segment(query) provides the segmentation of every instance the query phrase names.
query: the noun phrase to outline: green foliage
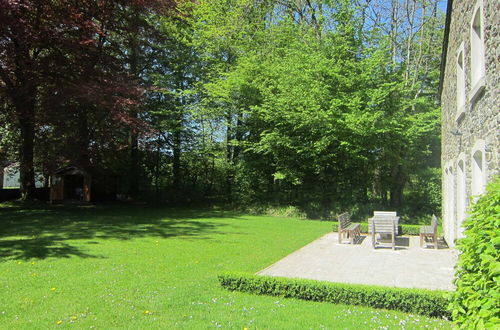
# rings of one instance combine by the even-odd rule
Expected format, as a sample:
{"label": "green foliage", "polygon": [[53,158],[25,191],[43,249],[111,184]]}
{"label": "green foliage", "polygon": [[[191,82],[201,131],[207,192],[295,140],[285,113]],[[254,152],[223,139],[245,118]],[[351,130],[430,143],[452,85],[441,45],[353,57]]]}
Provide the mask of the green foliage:
{"label": "green foliage", "polygon": [[[399,225],[398,230],[399,235],[419,235],[420,233],[420,226],[418,225],[413,225],[401,224],[403,225]],[[360,223],[360,229],[361,233],[368,233],[368,223]],[[332,225],[332,231],[336,232],[337,230],[338,232],[338,224],[339,223],[335,222]]]}
{"label": "green foliage", "polygon": [[416,235],[414,236],[420,235],[420,225],[412,225],[402,224],[404,225],[399,225],[398,231],[400,235]]}
{"label": "green foliage", "polygon": [[[293,2],[285,1],[279,5],[274,2],[257,2],[250,0],[214,1],[200,2],[194,11],[194,41],[203,60],[207,63],[205,75],[199,84],[199,93],[203,97],[195,111],[211,125],[216,121],[217,143],[227,151],[219,164],[225,166],[223,181],[221,194],[237,204],[257,204],[294,205],[309,218],[324,218],[330,212],[369,202],[401,207],[401,196],[409,177],[414,183],[426,180],[418,171],[431,165],[439,140],[439,109],[430,95],[432,81],[427,78],[425,87],[417,78],[412,85],[404,78],[403,69],[391,68],[390,45],[380,30],[364,30],[356,7],[349,1],[314,1],[302,12]],[[413,216],[415,211],[428,214],[437,213],[434,195],[425,193],[413,193],[408,201],[419,205],[408,209]],[[433,70],[439,66],[437,62],[425,66]],[[390,192],[391,200],[384,198]]]}
{"label": "green foliage", "polygon": [[408,219],[409,223],[420,223],[419,219],[429,214],[441,214],[441,177],[442,173],[440,167],[428,167],[421,170],[417,171],[410,176],[407,192],[405,194],[405,199],[407,203],[404,209],[404,213],[408,214],[412,214],[412,218]]}
{"label": "green foliage", "polygon": [[[326,218],[329,213],[375,205],[396,209],[414,223],[433,213],[439,214],[440,180],[431,169],[439,166],[439,109],[433,97],[437,89],[441,41],[440,18],[426,1],[413,3],[417,7],[423,6],[412,19],[413,27],[407,29],[410,17],[395,17],[398,32],[409,31],[395,36],[382,26],[386,21],[369,22],[371,18],[385,15],[381,1],[315,0],[307,1],[204,0],[167,2],[175,6],[175,11],[161,12],[125,5],[108,17],[117,19],[125,30],[106,35],[106,57],[116,58],[125,73],[123,87],[139,84],[143,91],[136,107],[124,104],[119,126],[108,127],[100,105],[109,102],[83,102],[81,110],[70,102],[55,102],[62,107],[49,107],[56,116],[48,122],[42,122],[36,132],[35,162],[50,171],[60,166],[58,159],[79,164],[91,159],[93,170],[117,178],[119,194],[132,193],[134,197],[178,204],[185,202],[216,202],[240,207],[251,205],[293,206],[308,218]],[[19,137],[13,116],[0,115],[0,150],[9,162],[18,159]],[[54,93],[50,87],[44,92],[39,104],[54,104],[50,98],[73,93]],[[392,1],[393,6],[403,1]]]}
{"label": "green foliage", "polygon": [[498,177],[487,187],[487,193],[481,197],[473,206],[469,217],[464,224],[465,228],[465,238],[458,241],[457,247],[461,252],[457,267],[455,284],[457,288],[450,306],[452,310],[453,321],[462,329],[476,329],[493,328],[500,324],[500,191],[500,178]]}
{"label": "green foliage", "polygon": [[301,210],[294,206],[283,206],[282,207],[276,206],[252,206],[243,208],[245,212],[257,215],[265,215],[277,217],[295,218],[302,219],[306,219],[306,215]]}
{"label": "green foliage", "polygon": [[228,272],[218,275],[221,286],[232,291],[239,291],[265,295],[279,296],[283,297],[342,304],[368,306],[375,308],[382,308],[436,317],[448,317],[449,313],[446,309],[448,302],[448,293],[444,291],[435,291],[420,289],[410,289],[338,283],[309,280],[262,276],[245,273]]}

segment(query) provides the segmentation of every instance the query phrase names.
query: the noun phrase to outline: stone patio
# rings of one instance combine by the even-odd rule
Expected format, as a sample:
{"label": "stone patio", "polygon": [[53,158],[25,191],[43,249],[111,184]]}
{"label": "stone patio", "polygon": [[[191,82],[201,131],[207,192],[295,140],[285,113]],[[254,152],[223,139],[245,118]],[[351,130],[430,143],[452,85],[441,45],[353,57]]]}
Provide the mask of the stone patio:
{"label": "stone patio", "polygon": [[419,236],[406,236],[398,237],[396,241],[396,250],[383,247],[372,248],[371,236],[362,236],[362,241],[357,244],[338,244],[338,233],[329,233],[298,250],[258,273],[264,275],[310,279],[337,282],[412,288],[419,288],[447,290],[454,290],[453,280],[454,270],[458,255],[458,251],[448,248],[442,244],[437,251],[433,247],[423,248],[419,247]]}

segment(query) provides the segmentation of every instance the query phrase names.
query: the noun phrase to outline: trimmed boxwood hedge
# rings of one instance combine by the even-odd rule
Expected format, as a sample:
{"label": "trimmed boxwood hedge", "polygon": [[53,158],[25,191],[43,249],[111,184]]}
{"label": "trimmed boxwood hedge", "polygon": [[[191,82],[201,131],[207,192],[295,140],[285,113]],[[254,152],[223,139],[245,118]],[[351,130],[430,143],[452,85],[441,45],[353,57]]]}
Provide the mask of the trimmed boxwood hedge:
{"label": "trimmed boxwood hedge", "polygon": [[[399,235],[420,235],[420,225],[412,225],[402,224],[404,225],[399,225],[398,230]],[[360,223],[360,229],[362,233],[368,233],[368,223]],[[333,231],[336,232],[338,231],[338,223],[334,222],[332,226],[333,227]]]}
{"label": "trimmed boxwood hedge", "polygon": [[264,276],[245,273],[228,272],[219,274],[218,278],[221,286],[229,290],[246,292],[264,295],[279,296],[287,298],[296,298],[305,300],[365,306],[376,308],[380,308],[430,316],[448,318],[450,314],[447,309],[449,292],[445,291],[418,289],[397,288],[389,287],[339,283],[290,278]]}

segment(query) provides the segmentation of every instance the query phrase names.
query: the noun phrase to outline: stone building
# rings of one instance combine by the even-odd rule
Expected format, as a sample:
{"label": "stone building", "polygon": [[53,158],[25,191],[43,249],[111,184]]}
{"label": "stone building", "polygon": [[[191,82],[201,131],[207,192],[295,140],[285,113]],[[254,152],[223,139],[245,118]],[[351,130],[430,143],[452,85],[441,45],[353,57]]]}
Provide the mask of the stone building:
{"label": "stone building", "polygon": [[468,209],[474,201],[474,196],[484,193],[487,182],[500,173],[499,158],[500,130],[500,103],[499,99],[500,79],[500,0],[448,0],[448,4],[441,71],[440,94],[442,110],[442,153],[441,157],[443,172],[443,225],[445,239],[450,246],[454,246],[456,239],[463,236],[462,223],[467,216]]}

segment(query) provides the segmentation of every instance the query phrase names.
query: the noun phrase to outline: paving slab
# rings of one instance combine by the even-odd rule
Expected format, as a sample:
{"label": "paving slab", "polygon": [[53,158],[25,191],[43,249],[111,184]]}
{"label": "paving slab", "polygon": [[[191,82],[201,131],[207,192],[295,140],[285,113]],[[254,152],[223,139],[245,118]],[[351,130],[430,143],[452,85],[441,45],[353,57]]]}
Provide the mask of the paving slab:
{"label": "paving slab", "polygon": [[440,246],[438,250],[431,247],[423,248],[419,247],[419,236],[398,237],[396,241],[397,249],[381,247],[373,249],[370,236],[362,236],[362,241],[358,244],[338,244],[338,233],[329,233],[316,240],[261,271],[257,274],[265,275],[318,280],[336,282],[411,288],[423,288],[435,290],[454,290],[453,280],[454,276],[454,269],[458,256],[458,250]]}

